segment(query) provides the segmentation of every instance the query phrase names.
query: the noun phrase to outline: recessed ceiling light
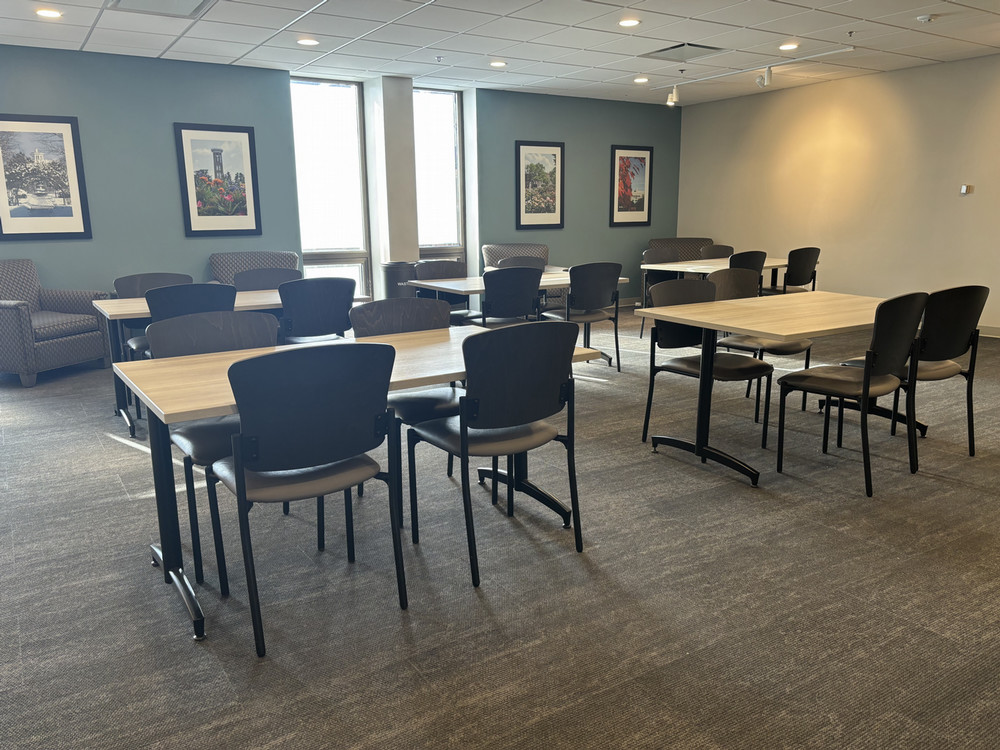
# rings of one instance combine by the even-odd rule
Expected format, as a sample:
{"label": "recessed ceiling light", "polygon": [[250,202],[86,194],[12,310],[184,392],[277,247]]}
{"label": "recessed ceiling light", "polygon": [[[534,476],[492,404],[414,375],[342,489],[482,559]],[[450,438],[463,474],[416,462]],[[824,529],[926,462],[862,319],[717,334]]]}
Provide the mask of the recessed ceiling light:
{"label": "recessed ceiling light", "polygon": [[497,68],[501,68],[506,67],[507,63],[506,62],[497,60],[498,61],[492,61],[488,64],[492,67]]}
{"label": "recessed ceiling light", "polygon": [[793,42],[789,42],[779,46],[779,50],[785,51],[789,51],[797,49],[799,45]]}
{"label": "recessed ceiling light", "polygon": [[297,43],[304,46],[314,46],[319,45],[319,41],[314,39],[309,38],[297,39]]}
{"label": "recessed ceiling light", "polygon": [[63,15],[60,11],[51,9],[41,9],[36,11],[36,15],[45,18],[59,18]]}
{"label": "recessed ceiling light", "polygon": [[634,78],[634,83],[638,84],[647,83],[649,79],[647,78],[649,77],[641,76],[637,76],[639,77]]}
{"label": "recessed ceiling light", "polygon": [[641,23],[639,19],[627,18],[619,21],[618,24],[619,26],[628,28],[637,26]]}

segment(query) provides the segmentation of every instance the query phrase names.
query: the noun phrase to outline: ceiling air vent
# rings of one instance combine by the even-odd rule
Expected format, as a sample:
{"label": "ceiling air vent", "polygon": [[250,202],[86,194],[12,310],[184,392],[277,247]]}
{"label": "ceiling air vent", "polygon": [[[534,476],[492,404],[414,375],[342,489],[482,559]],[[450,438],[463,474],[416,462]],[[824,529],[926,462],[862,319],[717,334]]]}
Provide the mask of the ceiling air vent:
{"label": "ceiling air vent", "polygon": [[642,55],[639,57],[650,58],[675,62],[689,62],[694,60],[723,52],[727,50],[719,48],[702,45],[685,43],[676,45]]}
{"label": "ceiling air vent", "polygon": [[179,18],[197,19],[214,4],[217,0],[110,0],[107,8],[115,10]]}

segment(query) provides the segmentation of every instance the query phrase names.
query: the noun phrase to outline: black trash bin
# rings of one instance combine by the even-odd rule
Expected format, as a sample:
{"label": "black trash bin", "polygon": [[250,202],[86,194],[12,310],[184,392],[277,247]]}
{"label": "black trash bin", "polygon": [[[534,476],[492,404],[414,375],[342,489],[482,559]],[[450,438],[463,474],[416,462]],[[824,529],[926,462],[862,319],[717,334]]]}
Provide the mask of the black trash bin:
{"label": "black trash bin", "polygon": [[383,275],[385,297],[389,298],[402,297],[411,297],[415,296],[416,289],[406,284],[406,282],[415,278],[414,263],[403,261],[381,263]]}

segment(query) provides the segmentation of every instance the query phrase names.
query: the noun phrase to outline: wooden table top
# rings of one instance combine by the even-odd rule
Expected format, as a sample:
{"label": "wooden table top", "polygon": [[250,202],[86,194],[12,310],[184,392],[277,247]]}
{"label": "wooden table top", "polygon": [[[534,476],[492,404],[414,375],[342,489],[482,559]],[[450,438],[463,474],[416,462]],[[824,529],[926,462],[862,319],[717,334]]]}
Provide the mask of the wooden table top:
{"label": "wooden table top", "polygon": [[[153,360],[114,363],[114,371],[157,417],[167,424],[195,419],[237,413],[228,378],[228,368],[233,362],[282,350],[317,344],[303,344],[240,350]],[[465,378],[462,343],[466,338],[487,330],[476,326],[454,326],[442,329],[365,338],[358,341],[392,344],[397,351],[390,386],[391,390],[445,383]],[[596,350],[576,347],[572,361],[580,362],[598,358],[601,354]],[[350,339],[336,345],[350,345]]]}
{"label": "wooden table top", "polygon": [[[94,300],[94,307],[110,320],[137,318],[146,318],[150,316],[145,297],[133,298]],[[234,309],[238,311],[274,309],[278,309],[282,307],[278,291],[274,290],[245,291],[237,292],[235,305]]]}
{"label": "wooden table top", "polygon": [[[485,293],[485,286],[481,276],[449,279],[408,280],[408,285],[433,291],[464,295],[476,295]],[[553,289],[569,287],[570,282],[568,270],[546,271],[542,274],[539,289]],[[630,280],[626,277],[620,277],[617,283],[622,284]]]}
{"label": "wooden table top", "polygon": [[804,293],[766,296],[681,305],[636,309],[635,314],[641,317],[742,334],[753,335],[779,340],[791,340],[865,330],[873,325],[876,306],[884,300],[880,298],[830,292],[817,291]]}
{"label": "wooden table top", "polygon": [[[729,258],[704,259],[663,263],[657,263],[641,264],[640,269],[645,270],[652,270],[708,274],[718,270],[729,268]],[[765,270],[786,267],[788,263],[787,257],[773,256],[767,256],[763,267]]]}

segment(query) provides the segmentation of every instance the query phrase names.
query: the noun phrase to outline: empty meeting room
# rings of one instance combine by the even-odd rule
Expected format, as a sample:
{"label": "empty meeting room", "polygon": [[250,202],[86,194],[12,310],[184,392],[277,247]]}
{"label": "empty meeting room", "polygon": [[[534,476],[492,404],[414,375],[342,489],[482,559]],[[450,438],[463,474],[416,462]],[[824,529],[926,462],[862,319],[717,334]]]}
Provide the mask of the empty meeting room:
{"label": "empty meeting room", "polygon": [[[0,489],[0,748],[266,747],[993,748],[1000,689],[1000,506],[1000,323],[996,164],[1000,162],[1000,10],[989,3],[784,0],[601,2],[594,0],[331,0],[8,1],[0,15]],[[486,292],[498,275],[524,277],[525,310],[508,316]],[[303,328],[303,321],[336,308],[336,325]],[[613,270],[595,296],[586,272]],[[188,302],[200,293],[224,299],[223,309]],[[166,315],[157,305],[163,294],[182,300]],[[294,305],[295,289],[318,290]]]}

